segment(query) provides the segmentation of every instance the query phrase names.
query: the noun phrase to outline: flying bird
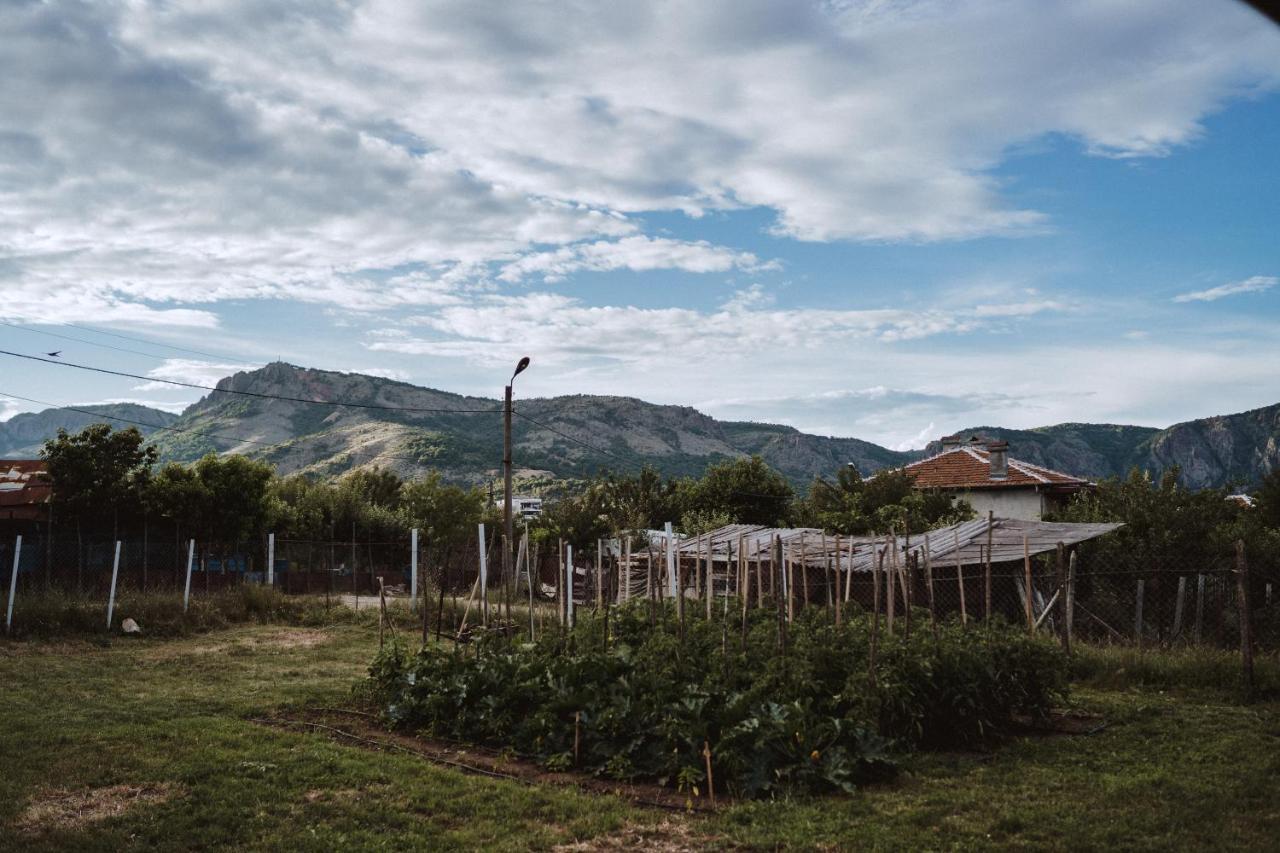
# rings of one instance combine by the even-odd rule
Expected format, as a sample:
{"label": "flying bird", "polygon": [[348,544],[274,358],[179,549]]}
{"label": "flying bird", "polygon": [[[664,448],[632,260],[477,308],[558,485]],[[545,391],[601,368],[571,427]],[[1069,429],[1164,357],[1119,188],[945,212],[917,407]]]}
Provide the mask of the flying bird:
{"label": "flying bird", "polygon": [[47,356],[57,358],[55,357],[60,357],[62,351],[61,350],[57,351],[51,352],[46,353]]}

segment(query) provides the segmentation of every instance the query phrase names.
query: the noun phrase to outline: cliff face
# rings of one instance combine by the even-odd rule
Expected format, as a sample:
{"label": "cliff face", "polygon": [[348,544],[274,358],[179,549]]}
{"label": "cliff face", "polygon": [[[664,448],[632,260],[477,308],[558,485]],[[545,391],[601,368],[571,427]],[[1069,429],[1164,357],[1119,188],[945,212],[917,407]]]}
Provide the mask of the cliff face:
{"label": "cliff face", "polygon": [[[207,452],[236,452],[271,461],[283,473],[302,471],[326,477],[359,467],[378,465],[411,477],[435,470],[452,481],[478,483],[498,475],[501,457],[501,405],[499,400],[464,396],[375,377],[308,369],[277,362],[255,371],[238,373],[220,381],[217,388],[297,399],[281,400],[212,392],[178,417],[139,405],[91,406],[85,410],[189,432],[156,432],[153,439],[163,458],[190,462]],[[941,448],[937,441],[921,452],[896,452],[859,439],[816,436],[781,425],[716,420],[690,407],[657,405],[633,398],[579,395],[517,400],[513,431],[516,463],[524,473],[580,478],[601,470],[628,471],[647,463],[667,475],[697,475],[715,461],[756,453],[800,487],[853,462],[864,474],[906,463]],[[1280,463],[1280,408],[1280,404],[1248,412],[1193,421],[1162,429],[1124,425],[1069,423],[1028,430],[982,426],[959,431],[1007,440],[1013,457],[1092,479],[1124,474],[1134,465],[1158,474],[1177,464],[1188,487],[1255,482]],[[96,419],[92,416],[57,409],[0,423],[0,455],[33,456],[59,426],[76,431]],[[364,406],[314,405],[303,400],[343,400]]]}

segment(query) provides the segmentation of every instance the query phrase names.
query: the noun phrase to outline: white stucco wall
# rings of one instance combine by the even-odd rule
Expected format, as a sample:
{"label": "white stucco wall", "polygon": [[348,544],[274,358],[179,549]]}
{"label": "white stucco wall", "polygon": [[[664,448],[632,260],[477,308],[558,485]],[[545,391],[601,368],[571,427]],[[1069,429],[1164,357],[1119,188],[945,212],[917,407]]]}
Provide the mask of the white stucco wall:
{"label": "white stucco wall", "polygon": [[1043,496],[1033,488],[1001,488],[965,491],[957,494],[957,498],[967,501],[973,508],[979,517],[987,515],[990,510],[998,518],[1007,518],[1034,521],[1041,520],[1045,509]]}

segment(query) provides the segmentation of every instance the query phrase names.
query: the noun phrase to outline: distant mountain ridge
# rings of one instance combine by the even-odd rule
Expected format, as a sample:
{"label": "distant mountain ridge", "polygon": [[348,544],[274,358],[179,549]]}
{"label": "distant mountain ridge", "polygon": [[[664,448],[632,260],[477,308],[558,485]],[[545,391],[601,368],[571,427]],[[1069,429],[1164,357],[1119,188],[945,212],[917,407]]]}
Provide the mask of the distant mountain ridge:
{"label": "distant mountain ridge", "polygon": [[[177,416],[134,404],[80,407],[86,410],[188,432],[155,432],[153,440],[165,460],[191,461],[208,452],[237,452],[272,462],[282,472],[334,476],[357,467],[380,465],[409,477],[436,470],[449,480],[476,484],[498,476],[501,456],[500,401],[466,396],[387,379],[274,364],[221,379],[217,388],[304,399],[342,400],[368,407],[321,405],[213,392]],[[864,473],[904,464],[941,449],[936,441],[922,451],[900,452],[857,439],[816,436],[782,425],[717,420],[690,407],[659,405],[628,397],[573,395],[517,400],[513,431],[517,467],[524,476],[583,477],[602,470],[625,471],[647,464],[668,475],[697,475],[715,461],[756,453],[800,487],[851,462]],[[1233,482],[1255,482],[1280,463],[1280,408],[1279,404],[1242,413],[1190,421],[1164,429],[1124,425],[1069,423],[1027,430],[983,426],[958,432],[1007,439],[1013,457],[1093,479],[1126,473],[1134,465],[1157,474],[1177,464],[1187,485],[1198,488]],[[93,421],[91,416],[57,409],[16,417],[0,425],[0,455],[32,457],[60,425],[74,431]]]}
{"label": "distant mountain ridge", "polygon": [[105,421],[121,428],[129,425],[121,421],[138,421],[155,427],[138,427],[146,436],[157,432],[156,427],[166,427],[178,420],[178,415],[143,405],[129,403],[78,406],[76,411],[63,408],[49,409],[35,413],[21,413],[0,424],[0,457],[13,458],[32,458],[37,457],[45,440],[56,436],[58,428],[64,428],[71,432],[76,432],[95,422]]}

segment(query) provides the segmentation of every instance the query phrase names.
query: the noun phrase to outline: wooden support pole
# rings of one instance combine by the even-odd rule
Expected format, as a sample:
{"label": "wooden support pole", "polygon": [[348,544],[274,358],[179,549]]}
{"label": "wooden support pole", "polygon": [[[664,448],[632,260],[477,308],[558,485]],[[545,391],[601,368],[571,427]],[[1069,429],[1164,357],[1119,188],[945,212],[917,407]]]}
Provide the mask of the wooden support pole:
{"label": "wooden support pole", "polygon": [[967,614],[965,582],[963,572],[963,566],[960,559],[960,554],[961,548],[958,536],[958,530],[953,530],[957,579],[959,598],[959,602],[962,625],[967,625]]}
{"label": "wooden support pole", "polygon": [[927,587],[928,604],[929,610],[931,627],[936,640],[938,636],[934,582],[930,552],[928,546],[926,538],[924,549],[925,576]]}
{"label": "wooden support pole", "polygon": [[410,583],[411,603],[413,607],[417,607],[418,585],[419,540],[419,529],[415,527],[411,529],[410,554]]}
{"label": "wooden support pole", "polygon": [[853,577],[855,552],[856,548],[854,540],[851,538],[849,543],[848,556],[848,574],[845,582],[844,593],[844,602],[847,604],[850,600],[852,583]]}
{"label": "wooden support pole", "polygon": [[[885,580],[886,606],[886,631],[889,636],[893,636],[896,604],[896,582],[893,576],[894,572],[893,568],[894,558],[890,555],[889,564],[886,568]],[[890,538],[886,536],[885,548],[881,555],[881,564],[885,563],[884,557],[891,551]]]}
{"label": "wooden support pole", "polygon": [[632,558],[632,549],[631,536],[627,535],[624,540],[623,564],[619,568],[621,584],[620,588],[623,601],[628,601],[630,597]]}
{"label": "wooden support pole", "polygon": [[994,519],[993,511],[989,511],[988,516],[986,554],[984,576],[984,618],[987,624],[990,624],[992,613],[992,550]]}
{"label": "wooden support pole", "polygon": [[601,611],[604,606],[604,582],[603,561],[604,539],[597,539],[596,566],[596,608],[597,612]]}
{"label": "wooden support pole", "polygon": [[478,523],[479,572],[478,581],[481,618],[482,623],[486,628],[488,625],[487,573],[487,559],[485,535],[485,528],[483,523]]}
{"label": "wooden support pole", "polygon": [[1134,637],[1139,649],[1141,649],[1143,644],[1143,618],[1145,583],[1144,579],[1137,579],[1135,610],[1134,631]]}
{"label": "wooden support pole", "polygon": [[[1057,591],[1064,591],[1066,584],[1066,573],[1067,569],[1065,557],[1065,544],[1059,540],[1056,546],[1056,561],[1055,565],[1058,584]],[[1065,620],[1066,597],[1064,593],[1061,597],[1062,620],[1057,627],[1060,641],[1066,650],[1068,644],[1065,635]]]}
{"label": "wooden support pole", "polygon": [[709,535],[707,545],[706,574],[705,609],[706,620],[710,621],[713,615],[714,587],[714,543]]}
{"label": "wooden support pole", "polygon": [[1197,589],[1193,638],[1194,643],[1198,645],[1201,641],[1202,635],[1205,589],[1205,575],[1201,573],[1197,575]]}
{"label": "wooden support pole", "polygon": [[1032,568],[1029,552],[1029,544],[1028,537],[1023,535],[1024,555],[1025,597],[1025,614],[1029,632],[1034,633],[1035,629],[1033,599]]}
{"label": "wooden support pole", "polygon": [[1246,696],[1251,699],[1255,692],[1254,660],[1250,602],[1249,597],[1249,572],[1243,540],[1237,540],[1235,547],[1235,569],[1237,588],[1237,601],[1239,613],[1240,641]]}
{"label": "wooden support pole", "polygon": [[1175,604],[1171,636],[1171,640],[1175,640],[1180,636],[1183,626],[1183,613],[1185,604],[1186,590],[1186,575],[1179,576],[1175,600]]}
{"label": "wooden support pole", "polygon": [[837,534],[834,539],[835,553],[834,593],[833,597],[835,626],[840,629],[842,623],[842,598],[841,579],[843,574],[841,565],[842,559],[841,537]]}
{"label": "wooden support pole", "polygon": [[1073,638],[1073,634],[1075,610],[1075,585],[1077,561],[1077,552],[1073,549],[1069,556],[1067,574],[1067,584],[1065,594],[1065,621],[1064,636],[1065,642],[1064,647],[1066,652],[1070,655]]}
{"label": "wooden support pole", "polygon": [[565,561],[566,576],[564,581],[566,614],[566,624],[569,629],[573,628],[575,623],[574,583],[576,574],[573,563],[573,552],[571,543],[565,545]]}
{"label": "wooden support pole", "polygon": [[705,763],[708,793],[712,807],[716,806],[714,779],[712,769],[712,754],[709,745],[709,741],[704,741],[703,755]]}

